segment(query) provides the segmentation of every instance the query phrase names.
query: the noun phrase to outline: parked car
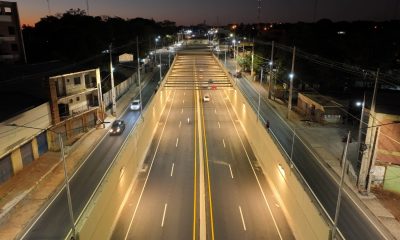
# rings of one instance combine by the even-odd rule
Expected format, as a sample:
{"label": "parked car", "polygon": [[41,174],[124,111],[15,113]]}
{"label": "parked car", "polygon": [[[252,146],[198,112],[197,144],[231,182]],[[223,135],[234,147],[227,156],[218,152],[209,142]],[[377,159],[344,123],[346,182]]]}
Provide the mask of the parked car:
{"label": "parked car", "polygon": [[210,96],[207,92],[205,95],[204,93],[203,100],[205,102],[209,102],[210,100]]}
{"label": "parked car", "polygon": [[115,120],[112,125],[109,131],[110,135],[119,135],[124,131],[125,127],[125,122],[122,120]]}
{"label": "parked car", "polygon": [[137,100],[132,101],[130,107],[131,110],[139,110],[141,107],[141,103],[139,99],[135,99]]}

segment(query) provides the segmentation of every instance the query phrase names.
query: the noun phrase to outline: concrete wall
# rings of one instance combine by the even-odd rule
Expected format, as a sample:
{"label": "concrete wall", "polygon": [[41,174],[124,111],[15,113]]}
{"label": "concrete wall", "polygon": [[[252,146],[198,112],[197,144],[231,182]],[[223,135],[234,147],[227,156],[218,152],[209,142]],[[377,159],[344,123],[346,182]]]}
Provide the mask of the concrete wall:
{"label": "concrete wall", "polygon": [[257,116],[245,99],[241,94],[239,90],[226,90],[223,92],[228,96],[245,132],[247,137],[269,183],[273,188],[287,219],[295,235],[296,239],[305,239],[309,240],[314,239],[329,239],[329,227],[304,189],[297,177],[292,171],[295,171],[288,164],[260,121],[257,121]]}
{"label": "concrete wall", "polygon": [[[250,144],[262,168],[267,180],[271,186],[287,219],[296,239],[316,240],[329,239],[330,235],[330,229],[328,224],[325,219],[314,204],[315,200],[311,199],[296,175],[290,167],[270,136],[266,131],[262,122],[257,120],[257,116],[245,98],[236,87],[232,78],[230,80],[235,89],[227,89],[223,91],[228,97],[249,141]],[[214,56],[216,61],[229,77],[229,74],[219,60]]]}
{"label": "concrete wall", "polygon": [[400,193],[400,177],[399,179],[400,173],[400,166],[394,165],[390,165],[386,167],[386,169],[383,187],[386,190],[398,193]]}
{"label": "concrete wall", "polygon": [[115,224],[115,220],[124,205],[125,198],[129,196],[129,191],[134,183],[138,172],[150,146],[156,129],[159,125],[159,120],[163,112],[167,110],[165,107],[167,102],[167,98],[172,91],[161,88],[154,96],[152,101],[146,107],[143,112],[143,120],[139,119],[135,127],[131,132],[117,156],[102,184],[96,193],[88,206],[78,221],[77,228],[80,239],[110,239]]}

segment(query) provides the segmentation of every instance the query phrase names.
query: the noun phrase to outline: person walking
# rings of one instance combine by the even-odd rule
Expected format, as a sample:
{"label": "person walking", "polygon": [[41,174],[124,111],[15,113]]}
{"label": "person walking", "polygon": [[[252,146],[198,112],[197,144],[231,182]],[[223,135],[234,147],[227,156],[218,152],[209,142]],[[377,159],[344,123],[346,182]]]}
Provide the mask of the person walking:
{"label": "person walking", "polygon": [[269,133],[270,124],[269,120],[267,120],[266,123],[266,128]]}

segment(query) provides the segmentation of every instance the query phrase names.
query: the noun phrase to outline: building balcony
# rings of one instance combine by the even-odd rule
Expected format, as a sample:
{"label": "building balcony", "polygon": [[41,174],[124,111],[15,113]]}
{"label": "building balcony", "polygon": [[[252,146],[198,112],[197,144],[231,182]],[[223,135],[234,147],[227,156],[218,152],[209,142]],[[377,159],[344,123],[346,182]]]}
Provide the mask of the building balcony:
{"label": "building balcony", "polygon": [[71,99],[82,96],[83,95],[88,95],[92,94],[92,93],[97,91],[97,88],[87,88],[81,91],[75,92],[71,94],[68,94],[68,95],[64,92],[63,94],[58,96],[58,99],[57,101],[60,105],[60,103],[64,103],[64,104],[68,103],[69,99]]}

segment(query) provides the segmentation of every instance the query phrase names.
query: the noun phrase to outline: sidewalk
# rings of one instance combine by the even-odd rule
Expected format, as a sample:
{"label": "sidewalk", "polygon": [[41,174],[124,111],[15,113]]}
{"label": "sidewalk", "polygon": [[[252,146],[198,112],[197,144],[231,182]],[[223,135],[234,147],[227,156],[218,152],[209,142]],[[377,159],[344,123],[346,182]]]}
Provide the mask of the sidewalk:
{"label": "sidewalk", "polygon": [[[16,239],[22,235],[24,230],[47,204],[64,185],[64,172],[63,167],[60,161],[60,152],[51,152],[49,151],[34,161],[27,167],[0,186],[0,239],[4,240],[12,239]],[[108,132],[108,128],[115,119],[115,117],[108,115],[105,121],[110,123],[105,124],[105,128],[99,127],[91,130],[82,137],[66,150],[66,155],[67,166],[69,177],[80,166],[92,150]],[[120,116],[124,111],[134,96],[138,94],[139,87],[133,85],[117,102],[117,112],[116,116]],[[143,74],[142,86],[146,85],[155,72],[152,72]]]}
{"label": "sidewalk", "polygon": [[[290,120],[285,119],[291,127],[296,129],[296,133],[319,158],[330,172],[334,174],[338,179],[341,174],[342,169],[340,164],[342,152],[345,144],[340,139],[347,134],[348,130],[344,128],[342,124],[324,126],[317,123],[313,123],[310,125],[302,121],[303,117],[296,112],[292,111],[290,116]],[[358,190],[355,184],[355,179],[346,174],[345,182],[350,192],[357,204],[365,209],[368,215],[376,216],[376,217],[396,239],[400,239],[400,224],[390,211],[392,209],[386,209],[376,196],[372,193],[368,196],[361,195]],[[253,81],[249,73],[244,73],[242,79],[247,80],[252,86],[254,88],[261,93],[261,97],[266,101],[277,111],[280,116],[286,116],[287,112],[287,105],[279,100],[268,100],[267,85],[265,84],[260,85],[259,81]],[[227,59],[227,69],[231,72],[235,70],[234,59]],[[357,147],[354,142],[350,147],[352,148]],[[397,209],[400,205],[400,201],[397,206]]]}

